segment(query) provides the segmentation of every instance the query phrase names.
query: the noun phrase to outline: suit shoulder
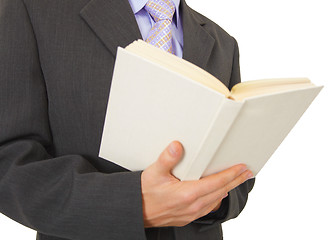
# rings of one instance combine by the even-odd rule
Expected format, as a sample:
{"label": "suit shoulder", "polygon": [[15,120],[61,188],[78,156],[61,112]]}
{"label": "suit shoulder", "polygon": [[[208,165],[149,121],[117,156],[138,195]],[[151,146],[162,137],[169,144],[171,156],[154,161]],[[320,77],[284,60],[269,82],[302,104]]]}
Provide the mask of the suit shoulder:
{"label": "suit shoulder", "polygon": [[224,43],[228,43],[232,45],[233,45],[237,44],[235,38],[232,36],[225,30],[216,23],[200,13],[191,8],[190,8],[192,15],[203,27],[215,40]]}
{"label": "suit shoulder", "polygon": [[23,2],[26,6],[27,10],[33,14],[34,13],[41,14],[45,13],[47,15],[55,15],[57,14],[61,16],[65,14],[79,13],[80,10],[90,2],[90,0],[55,0],[57,1],[51,0],[18,0]]}

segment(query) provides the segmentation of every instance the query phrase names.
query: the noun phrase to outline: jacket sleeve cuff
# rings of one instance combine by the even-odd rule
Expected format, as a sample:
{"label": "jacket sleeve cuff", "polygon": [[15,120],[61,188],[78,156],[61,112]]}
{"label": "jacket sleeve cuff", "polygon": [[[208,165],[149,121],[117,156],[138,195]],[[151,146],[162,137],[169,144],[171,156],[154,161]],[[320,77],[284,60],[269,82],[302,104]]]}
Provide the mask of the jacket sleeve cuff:
{"label": "jacket sleeve cuff", "polygon": [[238,216],[245,206],[248,198],[248,194],[252,189],[254,185],[255,179],[250,179],[236,188],[229,192],[227,197],[223,199],[220,207],[216,212],[212,212],[205,216],[194,221],[196,223],[203,224],[200,230],[201,231],[207,230],[211,227],[216,223],[220,224],[226,221],[234,218]]}

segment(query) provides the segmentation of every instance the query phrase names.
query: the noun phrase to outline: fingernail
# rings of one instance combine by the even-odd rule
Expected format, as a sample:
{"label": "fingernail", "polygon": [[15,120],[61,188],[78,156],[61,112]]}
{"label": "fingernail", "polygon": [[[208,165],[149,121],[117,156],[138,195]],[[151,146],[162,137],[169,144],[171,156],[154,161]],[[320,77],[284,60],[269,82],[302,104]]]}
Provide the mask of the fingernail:
{"label": "fingernail", "polygon": [[243,173],[249,168],[245,165],[242,165],[241,169],[241,173]]}
{"label": "fingernail", "polygon": [[175,143],[173,142],[169,145],[169,149],[168,147],[169,151],[170,155],[171,153],[171,156],[176,157],[177,155],[177,148]]}
{"label": "fingernail", "polygon": [[247,176],[249,180],[250,179],[254,178],[254,176],[252,172],[250,170]]}

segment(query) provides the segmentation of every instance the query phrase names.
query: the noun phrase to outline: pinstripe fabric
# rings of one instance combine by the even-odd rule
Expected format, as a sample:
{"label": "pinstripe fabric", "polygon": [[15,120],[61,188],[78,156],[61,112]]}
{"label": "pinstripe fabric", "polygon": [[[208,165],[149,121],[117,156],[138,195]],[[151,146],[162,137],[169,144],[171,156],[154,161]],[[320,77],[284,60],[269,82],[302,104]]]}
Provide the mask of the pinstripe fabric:
{"label": "pinstripe fabric", "polygon": [[[219,224],[235,217],[242,211],[254,182],[248,181],[231,191],[228,198],[229,204],[222,208],[227,215],[207,216],[184,227],[154,228],[145,229],[143,223],[143,206],[141,194],[141,172],[129,172],[115,164],[98,157],[100,142],[118,45],[123,48],[137,39],[142,39],[128,0],[86,0],[64,1],[42,0],[0,0],[0,185],[0,212],[22,224],[38,231],[39,240],[103,240],[116,239],[131,240],[220,240]],[[180,5],[184,39],[183,58],[206,70],[219,79],[229,88],[240,81],[239,54],[236,41],[217,25],[188,7],[184,0],[180,0]]]}
{"label": "pinstripe fabric", "polygon": [[149,13],[152,17],[156,23],[151,30],[148,35],[146,42],[147,42],[155,46],[171,53],[173,53],[172,44],[171,23],[175,10],[175,6],[172,0],[149,0],[145,6],[145,8]]}

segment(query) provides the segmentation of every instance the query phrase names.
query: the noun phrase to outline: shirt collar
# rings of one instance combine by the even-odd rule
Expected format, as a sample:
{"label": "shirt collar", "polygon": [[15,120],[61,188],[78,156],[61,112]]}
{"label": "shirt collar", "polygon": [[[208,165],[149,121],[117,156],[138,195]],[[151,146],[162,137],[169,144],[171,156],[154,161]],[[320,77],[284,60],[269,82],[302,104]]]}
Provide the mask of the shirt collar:
{"label": "shirt collar", "polygon": [[[136,14],[143,9],[146,4],[148,0],[129,0],[129,2],[134,13],[135,14]],[[176,24],[178,27],[179,15],[179,8],[180,0],[172,0],[175,5],[176,11],[175,9],[176,19]]]}

